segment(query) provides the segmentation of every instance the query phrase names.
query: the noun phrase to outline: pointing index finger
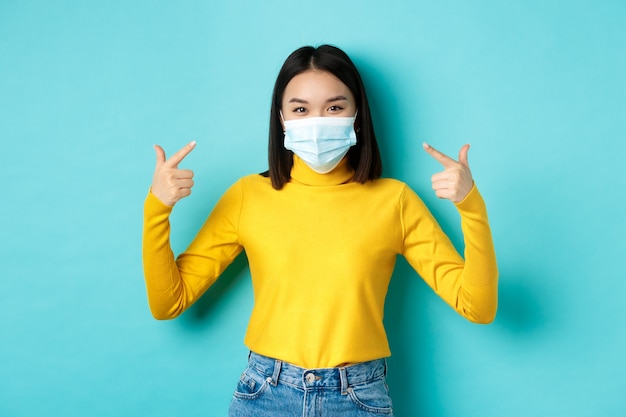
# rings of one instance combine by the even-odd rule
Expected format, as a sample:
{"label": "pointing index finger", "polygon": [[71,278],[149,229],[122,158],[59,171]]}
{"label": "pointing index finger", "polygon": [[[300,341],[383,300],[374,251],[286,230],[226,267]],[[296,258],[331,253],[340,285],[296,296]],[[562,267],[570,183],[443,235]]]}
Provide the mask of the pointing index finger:
{"label": "pointing index finger", "polygon": [[166,162],[173,167],[177,168],[178,164],[193,150],[196,144],[196,141],[192,141],[186,145],[170,157]]}
{"label": "pointing index finger", "polygon": [[446,168],[456,165],[458,162],[446,155],[434,148],[430,145],[424,142],[423,147],[425,150],[427,152]]}

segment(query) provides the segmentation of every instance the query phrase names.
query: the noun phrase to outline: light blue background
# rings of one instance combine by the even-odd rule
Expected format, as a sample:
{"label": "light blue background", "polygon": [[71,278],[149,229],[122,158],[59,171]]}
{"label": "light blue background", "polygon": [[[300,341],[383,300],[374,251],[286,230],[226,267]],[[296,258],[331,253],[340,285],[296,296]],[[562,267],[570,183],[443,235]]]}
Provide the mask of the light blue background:
{"label": "light blue background", "polygon": [[429,177],[440,168],[420,147],[424,139],[454,157],[464,142],[471,142],[470,165],[489,208],[501,275],[499,316],[491,326],[470,325],[439,300],[402,260],[398,265],[387,302],[386,319],[392,350],[389,379],[397,416],[480,417],[509,416],[617,416],[626,414],[625,220],[626,3],[622,1],[336,1],[296,2],[275,0],[252,3],[241,1],[70,1],[0,0],[0,214],[0,307],[0,416],[222,416],[248,353],[242,342],[252,302],[246,259],[241,256],[199,303],[175,321],[157,322],[149,316],[140,261],[142,205],[154,169],[153,143],[161,144],[170,154],[194,138],[199,144],[183,165],[196,171],[194,194],[177,206],[172,218],[174,251],[183,251],[222,192],[240,176],[266,170],[266,142],[271,89],[281,63],[292,50],[304,44],[334,43],[347,51],[358,65],[368,87],[387,175],[407,181],[424,199],[460,248],[459,220],[451,203],[435,199]]}

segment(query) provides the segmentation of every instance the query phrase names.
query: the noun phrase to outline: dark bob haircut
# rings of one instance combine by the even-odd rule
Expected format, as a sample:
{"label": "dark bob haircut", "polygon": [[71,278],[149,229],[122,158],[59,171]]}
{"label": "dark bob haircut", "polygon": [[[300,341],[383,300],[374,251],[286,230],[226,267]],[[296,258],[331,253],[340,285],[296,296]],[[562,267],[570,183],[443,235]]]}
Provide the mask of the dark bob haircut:
{"label": "dark bob haircut", "polygon": [[284,148],[284,134],[281,122],[280,115],[285,88],[292,78],[301,73],[311,70],[317,70],[329,72],[335,76],[348,87],[354,97],[357,108],[357,118],[355,122],[357,137],[357,144],[348,151],[348,161],[354,172],[353,181],[363,183],[380,177],[382,172],[382,164],[364,86],[358,70],[346,53],[336,47],[328,45],[322,45],[317,48],[310,46],[302,47],[291,53],[284,63],[277,77],[273,92],[270,116],[269,143],[269,171],[263,174],[270,177],[273,188],[279,190],[291,179],[291,170],[293,166],[293,152]]}

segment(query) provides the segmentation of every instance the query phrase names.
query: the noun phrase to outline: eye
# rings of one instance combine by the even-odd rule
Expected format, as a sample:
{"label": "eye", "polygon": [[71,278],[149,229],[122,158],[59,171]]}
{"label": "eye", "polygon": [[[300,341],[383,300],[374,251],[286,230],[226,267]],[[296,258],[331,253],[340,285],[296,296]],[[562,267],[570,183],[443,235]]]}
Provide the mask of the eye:
{"label": "eye", "polygon": [[297,107],[293,109],[292,112],[297,113],[305,113],[307,111],[306,108],[302,107]]}
{"label": "eye", "polygon": [[333,112],[339,112],[343,110],[344,108],[340,106],[336,105],[335,105],[328,107],[328,111]]}

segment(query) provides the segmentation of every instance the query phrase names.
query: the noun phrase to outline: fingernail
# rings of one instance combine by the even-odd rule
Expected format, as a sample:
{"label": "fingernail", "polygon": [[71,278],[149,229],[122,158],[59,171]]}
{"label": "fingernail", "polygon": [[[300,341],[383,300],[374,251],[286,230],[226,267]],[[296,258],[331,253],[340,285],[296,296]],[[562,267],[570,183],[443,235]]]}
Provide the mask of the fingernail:
{"label": "fingernail", "polygon": [[430,145],[425,142],[423,142],[423,148],[426,149],[430,148]]}
{"label": "fingernail", "polygon": [[190,146],[195,146],[196,145],[196,141],[195,140],[191,142],[190,141]]}

